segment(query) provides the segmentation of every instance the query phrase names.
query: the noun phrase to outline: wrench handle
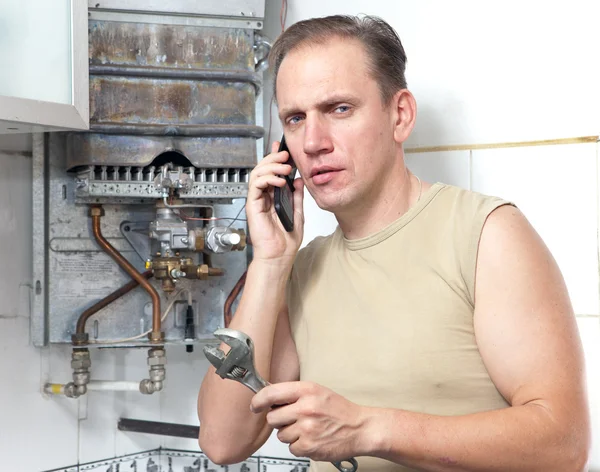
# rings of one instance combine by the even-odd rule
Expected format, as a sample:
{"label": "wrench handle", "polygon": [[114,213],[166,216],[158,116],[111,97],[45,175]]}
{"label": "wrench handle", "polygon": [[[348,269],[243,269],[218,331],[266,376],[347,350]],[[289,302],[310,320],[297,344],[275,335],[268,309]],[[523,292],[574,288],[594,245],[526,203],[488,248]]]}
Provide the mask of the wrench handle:
{"label": "wrench handle", "polygon": [[[331,463],[341,472],[356,472],[358,468],[358,464],[355,458],[351,458],[342,460],[341,461],[333,462]],[[347,463],[351,464],[351,467],[346,467],[342,464]]]}

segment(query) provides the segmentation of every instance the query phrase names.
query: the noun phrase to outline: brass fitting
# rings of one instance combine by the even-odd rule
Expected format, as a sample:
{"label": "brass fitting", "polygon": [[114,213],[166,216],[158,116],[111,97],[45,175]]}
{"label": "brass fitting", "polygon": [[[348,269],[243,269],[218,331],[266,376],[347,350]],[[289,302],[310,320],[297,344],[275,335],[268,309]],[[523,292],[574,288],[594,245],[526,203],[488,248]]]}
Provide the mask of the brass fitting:
{"label": "brass fitting", "polygon": [[166,374],[166,369],[165,367],[167,362],[164,348],[160,347],[161,348],[153,348],[149,349],[148,354],[149,378],[141,381],[139,387],[140,392],[144,394],[151,394],[162,390]]}
{"label": "brass fitting", "polygon": [[196,252],[200,252],[204,251],[206,243],[206,230],[203,228],[196,228],[192,230],[191,229],[188,239],[191,241],[190,248]]}
{"label": "brass fitting", "polygon": [[166,293],[172,293],[175,289],[175,285],[174,281],[170,278],[164,278],[166,279],[162,279],[161,284],[162,290]]}
{"label": "brass fitting", "polygon": [[207,280],[211,276],[223,276],[225,272],[222,268],[214,268],[210,267],[206,264],[195,266],[190,266],[182,267],[182,271],[186,273],[186,278],[193,279]]}
{"label": "brass fitting", "polygon": [[234,251],[240,251],[245,249],[247,245],[247,239],[245,231],[242,229],[233,229],[232,232],[234,232],[240,235],[240,242],[232,247],[231,250]]}
{"label": "brass fitting", "polygon": [[103,217],[105,214],[104,208],[102,206],[98,205],[91,205],[89,209],[89,216],[92,217]]}
{"label": "brass fitting", "polygon": [[76,333],[71,336],[72,342],[73,345],[78,346],[83,346],[88,344],[89,342],[89,335],[86,333]]}
{"label": "brass fitting", "polygon": [[157,332],[151,331],[148,335],[148,337],[151,343],[156,344],[162,344],[164,341],[164,332]]}

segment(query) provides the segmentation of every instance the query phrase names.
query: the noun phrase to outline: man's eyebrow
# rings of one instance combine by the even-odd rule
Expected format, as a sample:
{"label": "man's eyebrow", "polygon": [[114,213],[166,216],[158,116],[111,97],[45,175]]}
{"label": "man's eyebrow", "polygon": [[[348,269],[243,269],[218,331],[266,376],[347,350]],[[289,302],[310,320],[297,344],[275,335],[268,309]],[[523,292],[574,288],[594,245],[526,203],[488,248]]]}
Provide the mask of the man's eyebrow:
{"label": "man's eyebrow", "polygon": [[[320,109],[327,109],[337,104],[342,103],[348,103],[355,104],[359,101],[357,97],[353,95],[349,94],[337,94],[326,98],[316,104],[315,108]],[[280,118],[283,119],[288,116],[298,114],[303,112],[298,106],[292,106],[294,107],[285,108],[281,109],[279,113]]]}

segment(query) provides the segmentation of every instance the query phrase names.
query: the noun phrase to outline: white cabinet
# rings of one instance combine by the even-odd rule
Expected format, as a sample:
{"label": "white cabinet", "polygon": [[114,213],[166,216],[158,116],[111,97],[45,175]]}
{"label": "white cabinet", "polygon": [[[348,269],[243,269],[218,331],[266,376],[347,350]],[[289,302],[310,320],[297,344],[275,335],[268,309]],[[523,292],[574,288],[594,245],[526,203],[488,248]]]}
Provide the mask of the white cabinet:
{"label": "white cabinet", "polygon": [[0,0],[0,134],[72,129],[84,130],[89,128],[88,6],[86,0]]}

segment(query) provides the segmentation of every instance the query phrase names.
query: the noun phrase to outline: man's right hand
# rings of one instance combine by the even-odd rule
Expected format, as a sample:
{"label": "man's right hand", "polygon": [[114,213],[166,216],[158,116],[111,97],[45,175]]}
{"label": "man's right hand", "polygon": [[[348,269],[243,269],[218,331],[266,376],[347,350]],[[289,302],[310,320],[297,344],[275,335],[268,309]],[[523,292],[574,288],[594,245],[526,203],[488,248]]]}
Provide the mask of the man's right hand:
{"label": "man's right hand", "polygon": [[291,266],[302,241],[304,221],[303,208],[303,198],[304,186],[301,178],[295,179],[294,184],[295,190],[293,195],[294,205],[294,229],[291,233],[286,231],[280,221],[274,206],[274,187],[283,187],[286,183],[285,179],[278,175],[289,175],[291,171],[291,166],[284,163],[290,158],[287,151],[277,152],[280,142],[273,142],[271,154],[265,156],[250,174],[246,211],[250,236],[253,248],[253,260],[281,263]]}

